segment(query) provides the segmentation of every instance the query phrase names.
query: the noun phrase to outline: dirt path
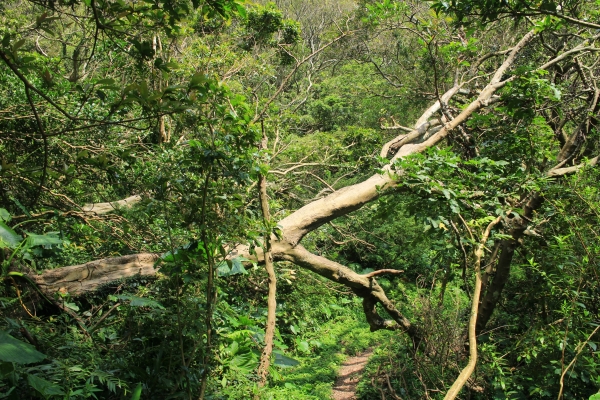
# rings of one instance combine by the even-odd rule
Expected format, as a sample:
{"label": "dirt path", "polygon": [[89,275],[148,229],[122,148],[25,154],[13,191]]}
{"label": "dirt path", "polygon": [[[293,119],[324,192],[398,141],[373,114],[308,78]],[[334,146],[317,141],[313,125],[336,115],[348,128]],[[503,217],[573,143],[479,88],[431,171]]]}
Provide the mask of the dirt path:
{"label": "dirt path", "polygon": [[346,361],[342,366],[338,374],[338,377],[334,385],[332,399],[335,400],[352,400],[356,399],[355,394],[357,385],[361,377],[369,357],[373,354],[373,349],[367,349],[366,351],[357,356],[349,358]]}

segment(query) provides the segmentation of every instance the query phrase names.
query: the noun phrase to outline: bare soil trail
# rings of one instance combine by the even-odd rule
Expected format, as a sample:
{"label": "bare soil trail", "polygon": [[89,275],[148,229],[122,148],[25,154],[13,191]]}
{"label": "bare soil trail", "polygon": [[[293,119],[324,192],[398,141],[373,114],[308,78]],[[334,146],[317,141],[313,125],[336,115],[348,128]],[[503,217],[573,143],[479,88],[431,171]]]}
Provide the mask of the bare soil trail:
{"label": "bare soil trail", "polygon": [[338,374],[338,377],[334,385],[332,397],[333,400],[356,400],[355,394],[357,385],[361,377],[369,358],[373,352],[371,348],[366,350],[358,356],[348,358],[342,366]]}

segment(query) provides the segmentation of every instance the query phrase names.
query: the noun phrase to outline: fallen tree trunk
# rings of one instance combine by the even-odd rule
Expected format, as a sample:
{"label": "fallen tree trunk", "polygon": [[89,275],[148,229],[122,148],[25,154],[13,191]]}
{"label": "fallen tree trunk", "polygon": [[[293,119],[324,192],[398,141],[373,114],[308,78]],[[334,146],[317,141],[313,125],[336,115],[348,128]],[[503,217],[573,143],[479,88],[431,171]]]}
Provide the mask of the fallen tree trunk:
{"label": "fallen tree trunk", "polygon": [[96,290],[102,285],[121,279],[136,276],[152,276],[156,274],[157,270],[154,266],[160,255],[153,253],[142,253],[103,259],[89,262],[84,264],[65,267],[45,271],[39,275],[31,272],[26,275],[48,296],[52,297],[56,292],[67,293],[76,296]]}
{"label": "fallen tree trunk", "polygon": [[124,199],[112,202],[99,203],[95,203],[87,204],[82,207],[83,212],[101,215],[107,214],[121,208],[130,208],[134,205],[138,203],[142,200],[141,196],[137,195],[133,195]]}

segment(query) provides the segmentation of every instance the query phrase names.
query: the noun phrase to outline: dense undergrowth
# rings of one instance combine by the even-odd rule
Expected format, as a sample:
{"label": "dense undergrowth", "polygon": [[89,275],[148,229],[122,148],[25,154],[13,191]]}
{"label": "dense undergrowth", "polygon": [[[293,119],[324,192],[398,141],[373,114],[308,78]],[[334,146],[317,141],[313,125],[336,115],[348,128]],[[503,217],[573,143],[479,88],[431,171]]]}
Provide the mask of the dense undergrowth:
{"label": "dense undergrowth", "polygon": [[[181,346],[196,346],[193,320],[201,322],[201,305],[190,295],[175,295],[170,281],[164,278],[157,281],[133,280],[115,283],[121,290],[119,295],[105,294],[116,288],[109,286],[86,298],[63,300],[64,304],[86,322],[96,321],[83,331],[68,314],[53,316],[56,311],[53,306],[42,298],[29,298],[27,304],[6,303],[2,330],[19,337],[30,337],[37,350],[44,355],[43,359],[25,367],[17,363],[9,371],[5,397],[11,399],[35,398],[36,394],[46,397],[89,398],[115,399],[128,397],[139,382],[142,386],[144,398],[184,398],[192,380],[199,378],[192,373],[181,369]],[[346,296],[331,296],[322,282],[311,280],[310,284],[297,282],[286,290],[284,285],[279,300],[275,361],[268,386],[259,389],[253,374],[257,364],[266,310],[262,307],[262,295],[254,291],[253,280],[265,279],[261,274],[251,270],[248,275],[228,278],[229,291],[226,287],[219,294],[222,302],[215,312],[216,328],[221,338],[211,381],[209,399],[244,399],[255,395],[262,399],[328,399],[339,367],[345,358],[386,342],[390,336],[389,332],[372,333],[358,311],[357,299]],[[179,369],[182,380],[174,381],[168,378]],[[38,315],[35,319],[25,314],[30,310]],[[190,360],[188,365],[193,368],[195,360]],[[153,328],[158,325],[164,328],[158,331]],[[176,313],[169,313],[168,309],[177,309]]]}

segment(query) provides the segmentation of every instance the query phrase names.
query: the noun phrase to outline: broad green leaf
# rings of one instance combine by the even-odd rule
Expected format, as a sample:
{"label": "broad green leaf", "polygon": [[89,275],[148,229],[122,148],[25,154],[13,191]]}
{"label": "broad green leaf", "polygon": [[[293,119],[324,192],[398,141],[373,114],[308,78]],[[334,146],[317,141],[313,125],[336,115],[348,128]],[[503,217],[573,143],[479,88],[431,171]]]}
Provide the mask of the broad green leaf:
{"label": "broad green leaf", "polygon": [[132,395],[131,400],[140,400],[141,395],[142,391],[142,385],[143,384],[139,383],[138,384],[132,393]]}
{"label": "broad green leaf", "polygon": [[27,246],[30,247],[42,246],[47,249],[51,248],[52,245],[58,245],[63,243],[62,239],[58,238],[58,232],[50,232],[46,234],[42,235],[35,234],[27,232],[27,242],[28,240]]}
{"label": "broad green leaf", "polygon": [[173,251],[169,251],[161,256],[161,259],[165,261],[165,262],[169,262],[184,261],[189,258],[189,254],[190,250],[184,249],[176,249]]}
{"label": "broad green leaf", "polygon": [[27,379],[30,386],[40,393],[45,397],[43,398],[48,398],[51,396],[62,396],[65,394],[61,387],[55,383],[46,380],[35,375],[28,375]]}
{"label": "broad green leaf", "polygon": [[298,344],[298,349],[303,352],[306,353],[307,353],[311,350],[310,349],[308,342],[304,341],[300,341]]}
{"label": "broad green leaf", "polygon": [[161,304],[156,301],[150,299],[129,295],[118,295],[117,297],[122,300],[129,301],[131,306],[136,307],[148,307],[152,308],[165,309]]}
{"label": "broad green leaf", "polygon": [[74,303],[70,303],[66,302],[65,301],[64,306],[76,312],[80,310],[78,306]]}
{"label": "broad green leaf", "polygon": [[230,273],[230,275],[242,274],[246,274],[248,273],[244,267],[242,263],[244,261],[248,261],[248,260],[242,257],[237,257],[231,260],[232,265]]}
{"label": "broad green leaf", "polygon": [[236,2],[235,5],[237,12],[240,16],[240,17],[244,19],[247,18],[247,12],[245,8],[242,4]]}
{"label": "broad green leaf", "polygon": [[296,366],[300,364],[300,362],[290,357],[284,355],[278,352],[275,352],[275,356],[274,365],[275,365],[282,368],[288,368]]}
{"label": "broad green leaf", "polygon": [[21,39],[19,40],[13,44],[13,46],[12,51],[15,52],[21,47],[25,44],[25,39]]}
{"label": "broad green leaf", "polygon": [[0,361],[11,362],[22,364],[27,364],[39,362],[46,358],[46,355],[39,352],[31,345],[16,339],[4,331],[0,331]]}
{"label": "broad green leaf", "polygon": [[3,222],[0,222],[0,248],[15,248],[19,245],[22,240],[22,237],[9,227]]}
{"label": "broad green leaf", "polygon": [[594,351],[598,350],[597,349],[597,347],[596,343],[592,342],[588,342],[589,347]]}
{"label": "broad green leaf", "polygon": [[255,369],[257,363],[254,354],[250,352],[245,352],[247,353],[237,354],[226,363],[231,368],[236,370],[244,374],[250,373],[251,371]]}
{"label": "broad green leaf", "polygon": [[192,86],[196,86],[201,84],[207,81],[208,79],[206,75],[201,73],[197,73],[192,76],[190,83]]}
{"label": "broad green leaf", "polygon": [[227,276],[231,275],[231,270],[225,261],[223,261],[219,263],[217,267],[217,275],[220,277]]}
{"label": "broad green leaf", "polygon": [[227,349],[227,352],[232,355],[234,355],[238,352],[239,348],[239,344],[237,341],[233,341]]}
{"label": "broad green leaf", "polygon": [[175,257],[173,253],[174,252],[169,251],[165,253],[161,256],[161,259],[167,262],[171,262],[175,261]]}
{"label": "broad green leaf", "polygon": [[11,218],[11,216],[9,212],[5,209],[4,208],[0,208],[0,220],[5,222],[9,222]]}

